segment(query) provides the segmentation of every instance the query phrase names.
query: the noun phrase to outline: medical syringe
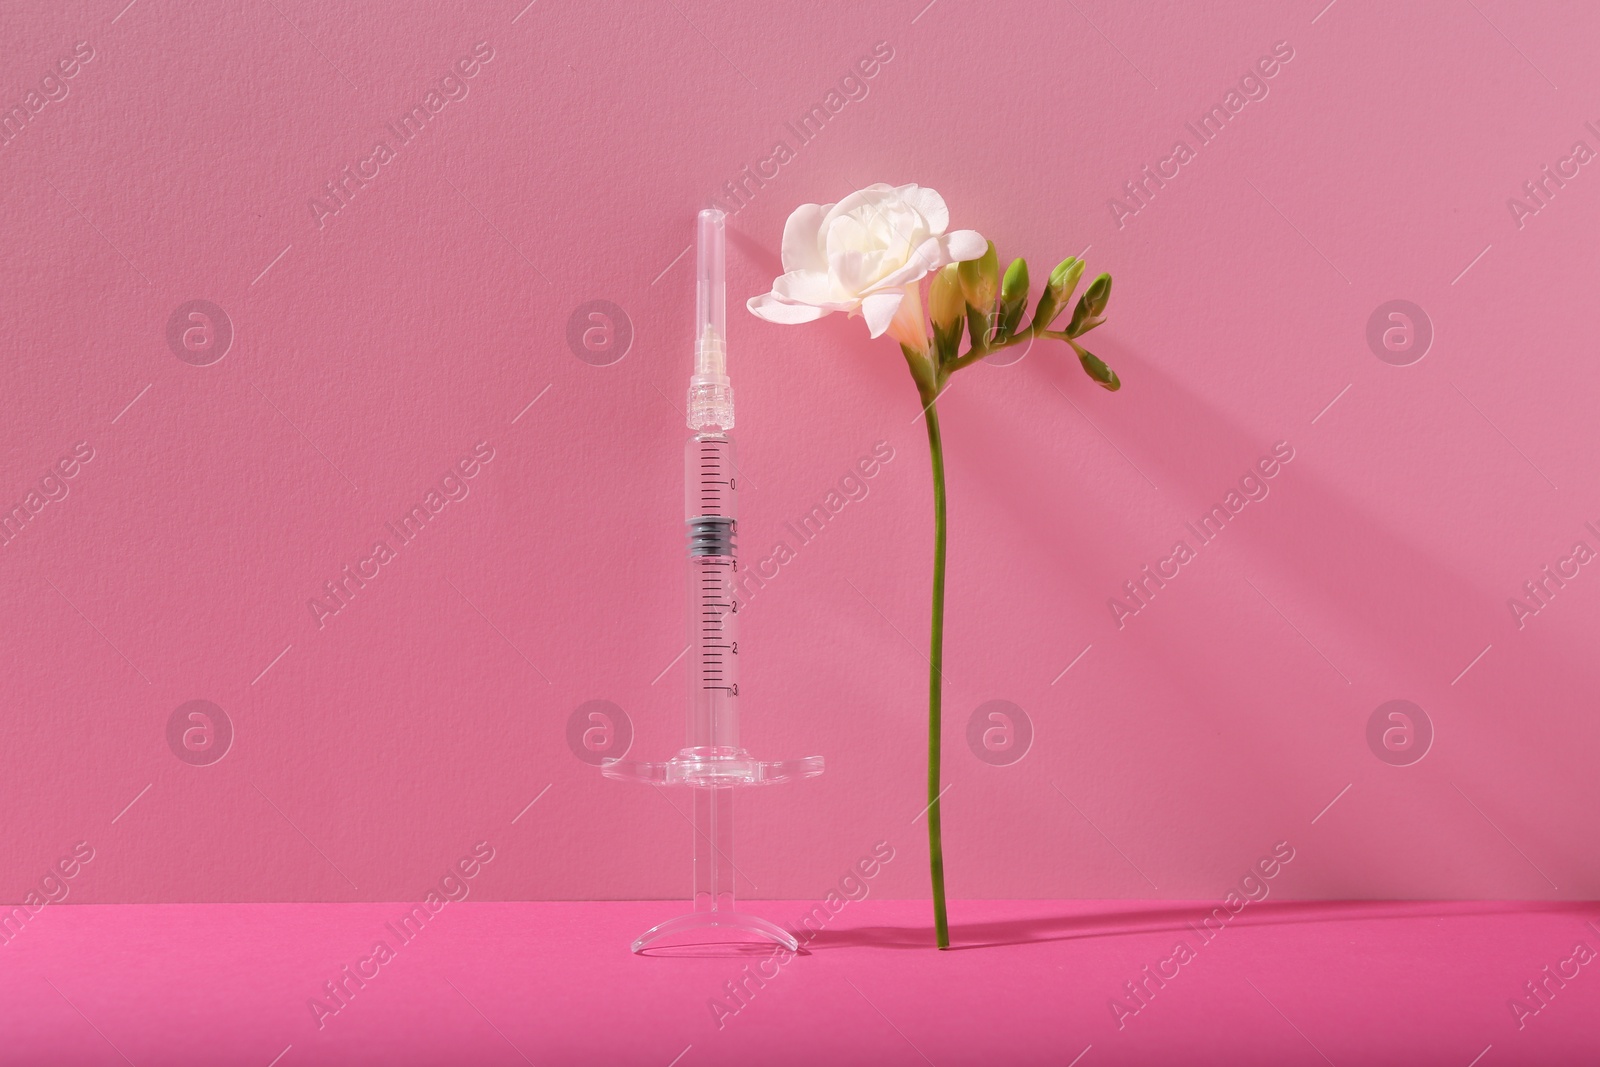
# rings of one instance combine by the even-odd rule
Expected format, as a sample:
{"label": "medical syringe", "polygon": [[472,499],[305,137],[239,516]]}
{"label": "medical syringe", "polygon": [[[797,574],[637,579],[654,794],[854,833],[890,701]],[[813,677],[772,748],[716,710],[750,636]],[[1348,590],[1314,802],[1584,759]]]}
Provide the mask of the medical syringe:
{"label": "medical syringe", "polygon": [[656,925],[632,943],[636,953],[669,936],[718,931],[724,936],[754,935],[797,951],[796,937],[767,920],[736,910],[732,788],[775,784],[820,775],[825,767],[821,755],[779,760],[759,760],[742,748],[739,733],[739,608],[736,555],[738,474],[730,432],[734,424],[732,387],[727,371],[725,304],[725,213],[707,208],[697,218],[697,269],[694,365],[689,386],[687,424],[693,433],[684,452],[689,576],[687,741],[685,747],[664,763],[611,759],[602,762],[602,773],[611,778],[692,787],[694,795],[694,910]]}
{"label": "medical syringe", "polygon": [[737,478],[734,445],[728,434],[734,424],[732,387],[727,372],[725,304],[725,213],[707,208],[697,219],[697,272],[694,370],[689,384],[687,422],[694,434],[685,447],[685,474],[690,594],[687,746],[711,758],[735,757],[739,751],[738,720],[738,600],[736,584]]}

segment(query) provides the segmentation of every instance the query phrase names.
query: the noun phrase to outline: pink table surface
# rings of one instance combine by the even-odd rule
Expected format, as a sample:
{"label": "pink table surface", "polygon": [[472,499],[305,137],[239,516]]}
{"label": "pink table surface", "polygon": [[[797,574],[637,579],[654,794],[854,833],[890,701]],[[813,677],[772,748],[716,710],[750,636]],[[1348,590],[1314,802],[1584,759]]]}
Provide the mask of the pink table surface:
{"label": "pink table surface", "polygon": [[[1247,907],[1204,943],[1192,927],[1213,905],[1170,901],[961,901],[952,905],[956,949],[942,954],[928,948],[927,902],[866,900],[845,905],[799,958],[763,965],[771,976],[719,1021],[709,1004],[763,957],[635,957],[626,950],[631,937],[678,906],[656,902],[540,903],[465,902],[447,905],[320,1026],[308,1002],[363,957],[407,908],[402,904],[68,905],[46,908],[0,949],[0,1063],[69,1065],[534,1064],[940,1064],[1256,1064],[1553,1065],[1594,1063],[1600,1054],[1600,969],[1569,961],[1578,945],[1600,947],[1600,904],[1423,902],[1265,902]],[[1182,939],[1194,956],[1119,1025],[1110,1000],[1169,957]],[[786,925],[798,920],[810,903],[761,901],[750,908]],[[1545,1000],[1519,1020],[1507,1004],[1530,982],[1544,982]]]}

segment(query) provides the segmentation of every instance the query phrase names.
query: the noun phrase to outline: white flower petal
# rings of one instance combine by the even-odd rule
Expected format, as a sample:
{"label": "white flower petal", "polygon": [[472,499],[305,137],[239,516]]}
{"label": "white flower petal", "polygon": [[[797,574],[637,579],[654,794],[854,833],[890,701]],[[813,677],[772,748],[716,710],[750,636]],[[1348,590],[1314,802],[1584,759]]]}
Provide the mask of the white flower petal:
{"label": "white flower petal", "polygon": [[945,248],[949,258],[946,262],[961,262],[981,258],[987,250],[987,239],[974,230],[956,230],[944,236]]}
{"label": "white flower petal", "polygon": [[783,233],[781,258],[785,270],[790,272],[804,270],[827,271],[827,262],[822,250],[821,233],[821,223],[831,205],[802,204],[793,211],[786,222]]}
{"label": "white flower petal", "polygon": [[911,183],[898,187],[878,182],[829,205],[805,204],[794,210],[785,223],[782,254],[786,273],[775,281],[771,292],[749,300],[750,312],[775,323],[811,322],[835,311],[862,314],[873,338],[888,334],[909,344],[926,345],[926,330],[917,286],[929,273],[949,263],[982,257],[988,244],[976,231],[962,230],[946,234],[950,211],[938,192]]}
{"label": "white flower petal", "polygon": [[833,220],[870,205],[876,205],[895,195],[895,189],[885,183],[876,183],[848,195],[836,204],[828,205],[822,226],[825,233]]}
{"label": "white flower petal", "polygon": [[820,243],[821,250],[830,263],[835,255],[865,248],[871,243],[871,231],[858,217],[851,215],[837,215],[824,220]]}
{"label": "white flower petal", "polygon": [[913,185],[903,187],[900,191],[905,202],[916,210],[926,220],[928,232],[933,235],[943,234],[949,224],[949,215],[947,206],[941,195],[934,190]]}
{"label": "white flower petal", "polygon": [[915,283],[932,271],[951,262],[945,245],[946,239],[942,237],[929,237],[908,258],[904,266],[882,277],[873,288],[879,290],[889,287],[902,287]]}
{"label": "white flower petal", "polygon": [[870,336],[875,339],[886,332],[905,295],[904,289],[895,289],[891,291],[869,295],[862,300],[860,310],[868,326]]}
{"label": "white flower petal", "polygon": [[772,295],[779,300],[789,303],[807,304],[829,310],[852,310],[859,301],[854,291],[842,289],[828,272],[796,271],[787,273],[774,281]]}
{"label": "white flower petal", "polygon": [[827,315],[829,311],[808,305],[787,303],[779,299],[771,292],[750,299],[747,303],[747,309],[764,320],[780,324],[798,324],[817,320]]}
{"label": "white flower petal", "polygon": [[829,274],[840,292],[850,294],[852,299],[859,299],[860,294],[872,290],[885,272],[882,263],[884,253],[877,251],[864,251],[849,250],[829,254]]}

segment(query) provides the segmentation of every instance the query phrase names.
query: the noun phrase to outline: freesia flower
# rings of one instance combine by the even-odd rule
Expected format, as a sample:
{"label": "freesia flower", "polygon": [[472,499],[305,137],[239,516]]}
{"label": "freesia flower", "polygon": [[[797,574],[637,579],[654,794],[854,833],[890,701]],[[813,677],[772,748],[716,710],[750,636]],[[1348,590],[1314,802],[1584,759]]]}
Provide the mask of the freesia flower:
{"label": "freesia flower", "polygon": [[774,323],[791,324],[813,321],[838,310],[863,316],[873,339],[887,333],[915,351],[925,351],[928,343],[920,295],[920,281],[946,264],[982,257],[988,242],[973,229],[946,233],[950,217],[944,200],[936,191],[913,184],[895,187],[880,182],[853,193],[835,204],[802,204],[787,218],[782,241],[782,263],[786,273],[775,280],[772,291],[750,299],[747,305],[753,314]]}
{"label": "freesia flower", "polygon": [[[934,549],[928,683],[928,803],[925,807],[936,945],[949,947],[941,821],[941,767],[944,595],[948,529],[943,445],[937,402],[951,375],[1004,348],[1045,337],[1066,342],[1092,381],[1113,393],[1122,386],[1116,374],[1079,340],[1102,323],[1112,287],[1110,274],[1095,276],[1062,328],[1051,329],[1069,305],[1085,266],[1077,257],[1069,257],[1053,268],[1029,322],[1030,277],[1026,262],[1018,257],[1001,276],[996,247],[972,229],[945,233],[950,218],[944,202],[936,191],[913,185],[874,184],[830,205],[803,204],[788,217],[782,240],[783,274],[770,291],[747,301],[748,310],[766,320],[782,324],[811,322],[838,310],[863,316],[874,339],[886,334],[899,342],[921,399],[933,477]],[[929,275],[931,323],[924,321],[920,282]],[[962,352],[963,332],[971,341]]]}

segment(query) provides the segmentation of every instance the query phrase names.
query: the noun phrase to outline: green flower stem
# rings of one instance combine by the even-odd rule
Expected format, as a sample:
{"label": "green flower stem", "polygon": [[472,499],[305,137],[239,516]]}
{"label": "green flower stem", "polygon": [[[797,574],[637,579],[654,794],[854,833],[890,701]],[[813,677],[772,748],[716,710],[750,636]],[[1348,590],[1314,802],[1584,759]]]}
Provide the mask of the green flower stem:
{"label": "green flower stem", "polygon": [[932,464],[935,534],[929,663],[928,796],[927,818],[931,880],[937,944],[942,950],[950,945],[947,917],[941,827],[940,795],[942,688],[942,658],[947,537],[946,495],[943,449],[935,396],[925,396],[924,412]]}
{"label": "green flower stem", "polygon": [[[1027,296],[1026,263],[1017,259],[1006,274],[1006,288],[1001,290],[1003,319],[995,331],[1004,335],[997,343],[990,343],[991,331],[983,328],[985,322],[994,324],[996,265],[994,244],[990,242],[982,264],[967,262],[959,267],[961,294],[951,291],[948,271],[940,275],[930,289],[936,295],[933,338],[901,348],[923,404],[933,479],[935,534],[929,657],[928,795],[927,816],[931,884],[937,944],[941,950],[950,947],[945,888],[941,824],[942,671],[947,535],[945,464],[936,403],[951,375],[996,351],[1042,336],[1067,342],[1077,354],[1086,373],[1102,387],[1114,391],[1121,386],[1114,372],[1075,340],[1100,324],[1112,281],[1107,273],[1096,278],[1077,306],[1070,324],[1061,331],[1047,329],[1057,312],[1049,290],[1041,300],[1039,313],[1029,326],[1014,329]],[[964,298],[970,344],[967,353],[958,355],[962,319],[957,304]]]}
{"label": "green flower stem", "polygon": [[1009,346],[1027,341],[1039,335],[1061,336],[1053,332],[1040,330],[1030,326],[1019,331],[997,344],[969,349],[967,353],[948,363],[941,369],[940,389],[942,390],[944,380],[948,379],[949,375],[993,353]]}
{"label": "green flower stem", "polygon": [[929,352],[901,346],[921,398],[928,437],[933,481],[935,537],[929,655],[928,798],[927,817],[931,882],[937,945],[942,949],[949,947],[941,824],[942,673],[947,541],[947,518],[944,456],[936,402],[951,374],[996,351],[1043,335],[1069,341],[1076,350],[1078,346],[1065,332],[1049,331],[1034,325],[1018,331],[998,343],[970,348],[966,354],[940,363],[930,358]]}
{"label": "green flower stem", "polygon": [[1031,338],[1035,333],[1030,327],[994,346],[985,346],[936,368],[926,354],[901,346],[922,400],[929,445],[933,482],[935,537],[929,653],[928,802],[926,813],[929,838],[930,872],[937,944],[941,950],[949,947],[940,803],[942,732],[942,666],[948,524],[944,456],[936,402],[951,374],[992,352]]}

